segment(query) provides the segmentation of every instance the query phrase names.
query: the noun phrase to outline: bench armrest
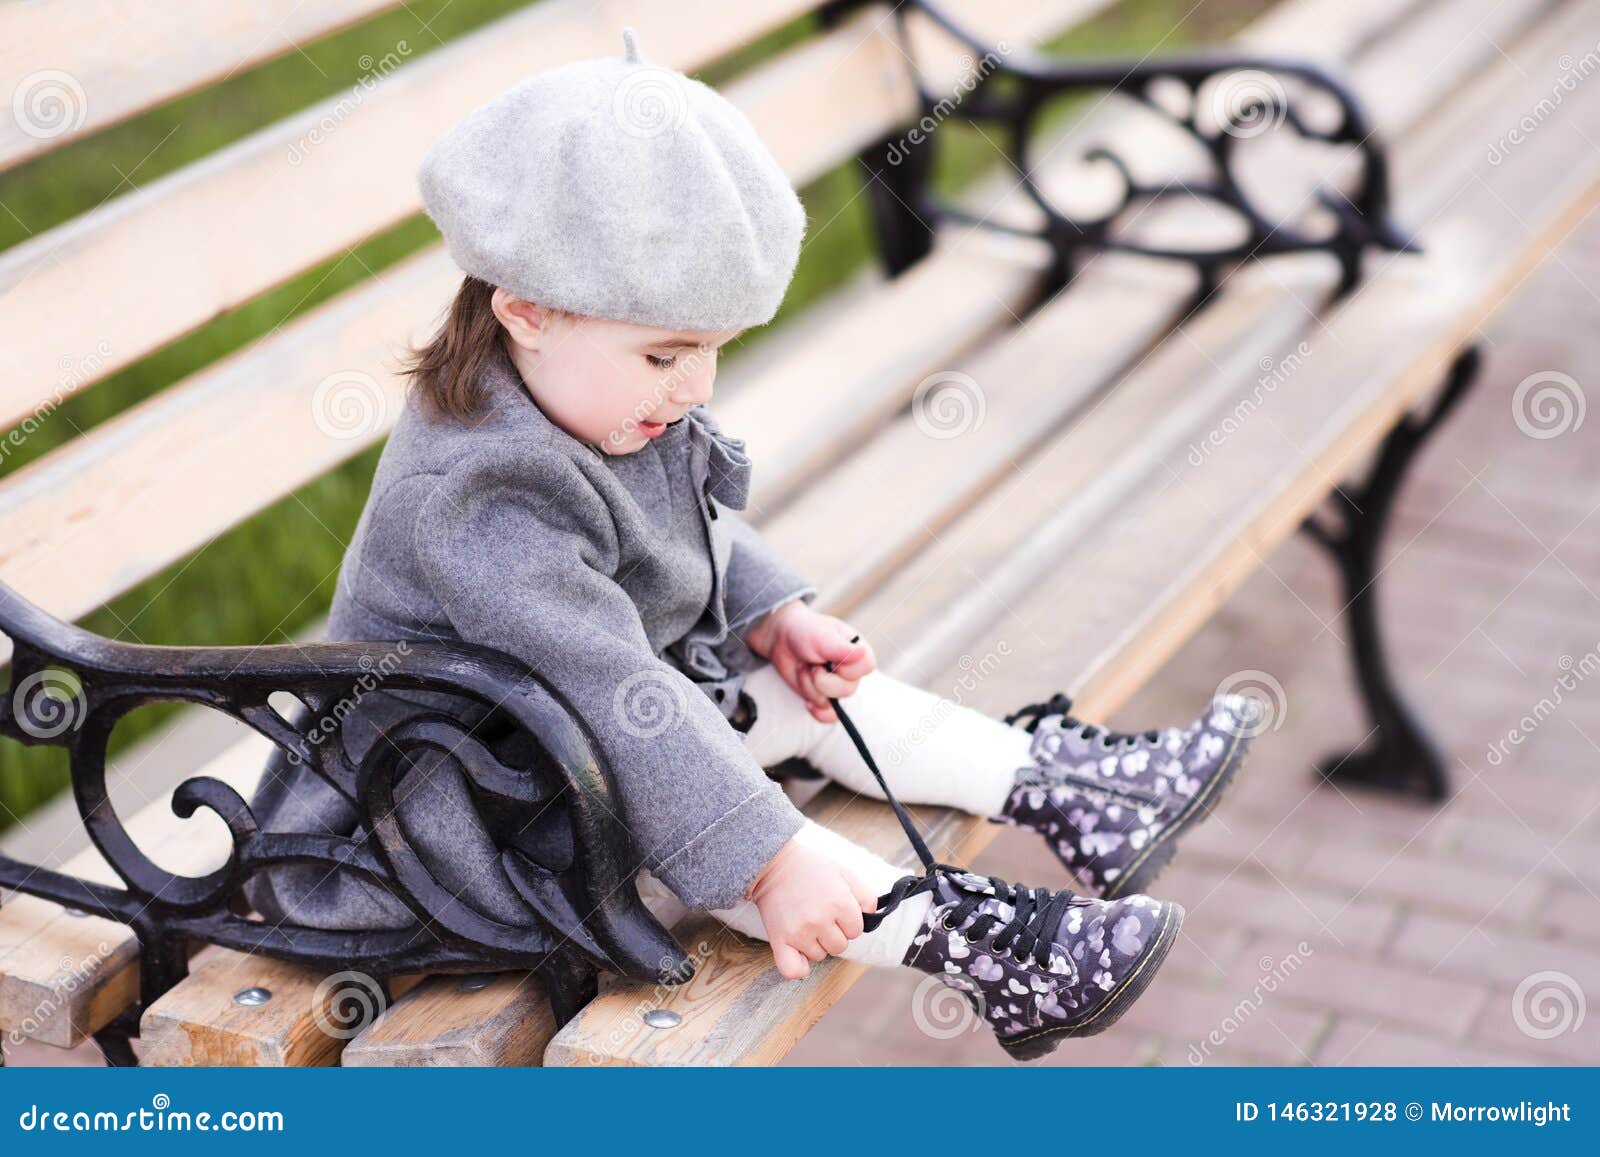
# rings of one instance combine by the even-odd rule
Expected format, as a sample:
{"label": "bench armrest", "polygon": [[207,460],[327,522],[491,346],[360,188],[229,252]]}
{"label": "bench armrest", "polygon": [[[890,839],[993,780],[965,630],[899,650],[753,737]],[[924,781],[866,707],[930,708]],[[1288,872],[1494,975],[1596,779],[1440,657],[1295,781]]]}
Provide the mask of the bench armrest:
{"label": "bench armrest", "polygon": [[[1358,283],[1361,257],[1369,249],[1412,252],[1418,248],[1390,219],[1389,170],[1385,149],[1355,91],[1321,64],[1226,50],[1126,59],[1066,60],[986,42],[943,12],[934,0],[910,0],[895,11],[904,53],[911,62],[920,107],[913,127],[861,159],[875,172],[873,204],[889,273],[897,273],[931,249],[934,225],[943,219],[1044,240],[1055,254],[1046,289],[1063,286],[1084,256],[1097,251],[1117,251],[1190,263],[1199,271],[1202,294],[1209,294],[1229,267],[1248,257],[1311,251],[1326,252],[1340,263],[1342,293]],[[1067,211],[1037,183],[1030,147],[1043,118],[1062,98],[1109,92],[1121,94],[1194,140],[1206,162],[1202,172],[1189,163],[1141,178],[1120,152],[1103,145],[1086,149],[1083,160],[1108,164],[1121,185],[1108,207],[1091,215]],[[1348,148],[1358,163],[1348,188],[1317,188],[1315,197],[1332,219],[1332,227],[1309,228],[1268,211],[1235,166],[1242,142],[1285,125],[1305,141]],[[990,126],[984,136],[1006,151],[1019,184],[1044,217],[1040,228],[1019,226],[969,211],[932,190],[935,132],[929,129],[948,118]],[[1181,199],[1204,202],[1233,220],[1231,239],[1182,247],[1141,241],[1127,228],[1155,204]],[[971,54],[972,68],[953,93],[933,91],[919,68],[907,29],[908,9],[920,11]],[[1333,106],[1332,124],[1316,125],[1302,110],[1313,102]],[[1170,150],[1163,150],[1160,166],[1170,165]]]}
{"label": "bench armrest", "polygon": [[[145,1007],[185,974],[188,941],[201,941],[337,971],[358,968],[377,978],[416,972],[540,969],[550,964],[570,979],[603,968],[637,979],[679,984],[693,974],[687,955],[637,896],[613,786],[580,719],[525,664],[495,649],[466,643],[342,642],[254,647],[149,647],[109,640],[55,619],[0,583],[0,629],[14,641],[11,685],[0,706],[0,734],[25,744],[62,746],[69,753],[73,791],[90,836],[127,888],[117,889],[0,857],[0,885],[132,926],[140,941]],[[179,699],[226,712],[264,735],[289,761],[303,763],[352,803],[369,838],[262,832],[247,802],[230,786],[210,777],[189,778],[174,791],[172,807],[182,818],[208,807],[227,824],[233,844],[226,865],[202,877],[179,876],[158,866],[132,841],[108,799],[105,772],[106,745],[115,723],[138,705]],[[506,867],[528,905],[527,925],[510,926],[476,914],[429,874],[394,815],[393,788],[408,755],[429,747],[452,753],[479,792],[511,807],[544,808],[559,800],[569,818],[573,854],[567,864],[541,865],[515,847],[503,852]],[[292,861],[357,873],[395,895],[418,915],[418,924],[397,930],[334,931],[250,921],[240,914],[243,885],[257,870]],[[482,706],[486,717],[472,728],[451,714],[423,709],[386,727],[356,766],[337,738],[349,708],[378,686],[466,698]],[[532,741],[538,757],[509,766],[491,745],[488,733]],[[307,708],[289,719],[268,701],[273,692],[292,692]]]}

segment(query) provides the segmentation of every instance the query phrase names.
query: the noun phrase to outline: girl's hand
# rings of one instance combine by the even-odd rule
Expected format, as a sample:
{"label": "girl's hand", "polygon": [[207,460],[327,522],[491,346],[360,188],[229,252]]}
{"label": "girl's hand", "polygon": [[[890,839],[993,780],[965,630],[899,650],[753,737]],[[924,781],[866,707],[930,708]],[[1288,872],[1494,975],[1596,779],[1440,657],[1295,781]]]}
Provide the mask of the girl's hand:
{"label": "girl's hand", "polygon": [[876,897],[859,879],[824,854],[791,838],[768,863],[746,894],[758,907],[778,971],[787,979],[801,979],[809,974],[811,964],[842,953],[850,941],[863,933],[863,912],[876,911]]}
{"label": "girl's hand", "polygon": [[787,684],[805,700],[812,716],[821,722],[837,722],[837,714],[828,701],[829,697],[843,699],[854,693],[861,678],[877,668],[872,646],[861,640],[854,628],[836,617],[818,612],[798,599],[778,607],[764,617],[746,634],[746,645],[771,661]]}

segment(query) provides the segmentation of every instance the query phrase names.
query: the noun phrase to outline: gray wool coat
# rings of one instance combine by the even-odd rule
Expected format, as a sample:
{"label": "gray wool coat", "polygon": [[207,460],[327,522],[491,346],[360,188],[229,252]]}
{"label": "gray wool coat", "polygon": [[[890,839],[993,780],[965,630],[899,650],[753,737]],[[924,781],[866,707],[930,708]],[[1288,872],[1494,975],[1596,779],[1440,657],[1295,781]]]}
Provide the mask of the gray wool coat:
{"label": "gray wool coat", "polygon": [[[484,374],[488,405],[471,423],[426,416],[411,395],[380,458],[368,501],[344,559],[329,621],[330,640],[467,640],[511,653],[554,687],[585,720],[617,788],[639,866],[647,866],[692,909],[736,904],[762,867],[802,825],[802,815],[742,744],[753,711],[741,688],[748,673],[767,662],[743,644],[742,633],[775,606],[796,598],[814,603],[817,587],[783,561],[735,511],[746,506],[751,471],[742,440],[725,435],[705,407],[695,407],[638,452],[609,456],[564,432],[535,405],[509,356],[501,351]],[[478,909],[507,920],[524,911],[498,865],[497,851],[474,816],[462,776],[446,768],[406,794],[400,817],[435,874]],[[411,915],[386,892],[351,875],[291,864],[257,875],[250,897],[266,917],[325,927],[385,927],[406,924]],[[311,772],[274,761],[253,803],[263,829],[351,833],[357,820],[343,800]],[[368,741],[388,716],[430,699],[424,692],[381,691],[367,695],[343,727],[349,742]]]}

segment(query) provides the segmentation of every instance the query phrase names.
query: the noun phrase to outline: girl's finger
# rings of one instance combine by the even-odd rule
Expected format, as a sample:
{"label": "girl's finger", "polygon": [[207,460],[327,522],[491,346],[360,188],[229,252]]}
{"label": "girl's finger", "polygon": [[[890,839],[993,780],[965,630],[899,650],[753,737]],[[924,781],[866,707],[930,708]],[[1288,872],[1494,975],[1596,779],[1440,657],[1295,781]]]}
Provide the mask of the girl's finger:
{"label": "girl's finger", "polygon": [[840,931],[848,940],[852,940],[864,933],[864,924],[861,911],[857,910],[853,913],[842,916],[836,924]]}
{"label": "girl's finger", "polygon": [[836,698],[844,698],[854,693],[858,685],[859,680],[844,677],[835,672],[830,672],[824,669],[817,669],[813,677],[813,684],[821,695]]}
{"label": "girl's finger", "polygon": [[847,881],[863,912],[875,912],[877,908],[877,894],[863,882],[857,875],[847,870],[841,869],[841,873]]}
{"label": "girl's finger", "polygon": [[796,980],[805,978],[809,974],[810,966],[807,960],[792,946],[779,940],[771,943],[776,969],[787,979]]}
{"label": "girl's finger", "polygon": [[849,939],[839,926],[836,924],[822,932],[819,936],[819,944],[832,956],[841,955],[848,947]]}
{"label": "girl's finger", "polygon": [[800,667],[798,680],[803,697],[807,700],[808,704],[814,707],[827,707],[827,696],[818,689],[817,682],[818,668],[809,664]]}

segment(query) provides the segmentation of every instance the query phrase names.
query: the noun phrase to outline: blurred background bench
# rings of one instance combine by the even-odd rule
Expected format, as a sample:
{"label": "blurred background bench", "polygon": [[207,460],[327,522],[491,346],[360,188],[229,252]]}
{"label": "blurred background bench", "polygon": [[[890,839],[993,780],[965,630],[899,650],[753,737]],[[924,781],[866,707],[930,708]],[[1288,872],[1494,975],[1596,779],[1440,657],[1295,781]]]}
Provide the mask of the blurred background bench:
{"label": "blurred background bench", "polygon": [[[1594,15],[1579,3],[1342,3],[1290,0],[1260,15],[1196,96],[1145,60],[1151,83],[1107,99],[1092,83],[986,178],[934,180],[971,220],[944,210],[893,156],[930,97],[950,96],[926,143],[993,157],[1009,140],[955,123],[1007,87],[969,88],[985,57],[917,12],[901,24],[881,5],[719,4],[686,22],[641,4],[621,10],[546,0],[410,62],[399,50],[380,80],[267,128],[0,253],[8,421],[28,419],[416,213],[411,177],[422,148],[458,115],[541,65],[611,50],[624,14],[659,61],[687,70],[712,66],[803,190],[814,218],[808,258],[825,261],[839,213],[878,233],[886,266],[819,295],[800,280],[781,325],[727,368],[714,409],[759,462],[751,519],[821,585],[824,605],[869,634],[887,670],[948,694],[1005,657],[995,626],[1010,608],[1064,621],[1071,688],[1090,717],[1119,705],[1344,478],[1368,479],[1375,502],[1332,506],[1334,544],[1352,577],[1357,633],[1370,601],[1380,515],[1441,382],[1468,385],[1474,327],[1595,196],[1596,157],[1572,155],[1570,132],[1597,133],[1595,95],[1576,92],[1500,164],[1487,157],[1550,88],[1533,63],[1600,38]],[[456,276],[436,246],[384,268],[234,354],[130,406],[0,481],[0,578],[60,618],[77,619],[192,558],[218,535],[369,449],[399,409],[395,344],[426,333]],[[766,949],[691,915],[675,928],[698,970],[682,987],[613,985],[558,1034],[536,977],[402,979],[384,1018],[349,1037],[328,1034],[317,972],[211,947],[197,954],[190,977],[142,1012],[144,1064],[750,1063],[777,1060],[861,971],[832,960],[798,983],[777,978]],[[23,897],[0,908],[0,1028],[67,1048],[112,1023],[138,996],[137,950],[125,928]],[[1293,114],[1322,129],[1338,121],[1327,94],[1275,61],[1322,60],[1348,79],[1389,158],[1394,216],[1425,248],[1402,256],[1347,230],[1388,221],[1365,204],[1317,199],[1316,190],[1359,191],[1363,174],[1347,149],[1295,147]],[[1381,724],[1352,768],[1399,771],[1402,787],[1436,793],[1432,752],[1391,686],[1375,631],[1361,683]],[[1008,58],[1103,14],[1110,3],[947,3],[939,10]],[[162,866],[195,874],[217,866],[228,843],[212,816],[179,822],[159,797],[128,826]],[[1215,127],[1251,197],[1273,211],[1254,232],[1193,187],[1217,176],[1193,139],[1131,94]],[[1019,174],[1082,222],[1120,199],[1121,180],[1095,147],[1109,149],[1141,185],[1180,191],[1131,203],[1110,231],[1028,238],[1042,219]],[[909,852],[886,809],[828,787],[805,804],[816,817],[905,863]],[[941,859],[970,859],[996,830],[967,816],[916,809]],[[125,116],[216,76],[212,64],[159,72],[95,116]],[[267,743],[251,736],[205,768],[248,795]],[[1459,22],[1492,23],[1511,52],[1434,51]],[[840,205],[816,194],[860,154],[859,193]],[[1298,231],[1322,239],[1344,223],[1345,241],[1300,253],[1274,251]],[[40,148],[32,137],[0,143],[12,164]],[[64,71],[95,92],[93,54]],[[1127,80],[1137,58],[1107,69],[1101,86]],[[1210,255],[1159,260],[1126,246]],[[65,870],[105,872],[92,850]],[[52,144],[109,122],[87,117]]]}

